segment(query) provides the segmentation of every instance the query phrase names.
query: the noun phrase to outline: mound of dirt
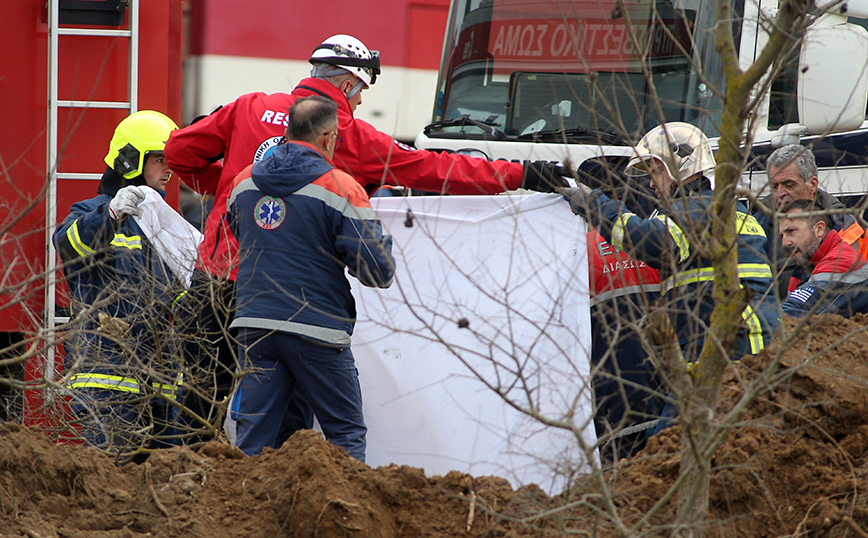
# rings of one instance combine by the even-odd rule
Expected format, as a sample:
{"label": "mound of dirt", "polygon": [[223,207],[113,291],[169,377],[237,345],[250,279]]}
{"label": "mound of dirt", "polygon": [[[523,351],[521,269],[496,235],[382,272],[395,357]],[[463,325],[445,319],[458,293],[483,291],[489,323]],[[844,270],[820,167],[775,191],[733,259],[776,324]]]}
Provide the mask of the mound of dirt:
{"label": "mound of dirt", "polygon": [[[709,493],[713,520],[709,536],[777,537],[782,535],[821,537],[868,537],[863,529],[868,530],[868,400],[868,317],[860,315],[850,320],[831,315],[804,320],[785,319],[776,342],[757,357],[747,357],[726,375],[717,414],[720,418],[735,409],[746,388],[765,373],[775,388],[765,387],[730,432],[713,459],[713,476]],[[678,476],[680,462],[681,428],[676,426],[651,439],[645,450],[620,470],[617,490],[639,514],[650,509],[665,493]],[[668,506],[654,522],[661,524],[671,520],[673,509]],[[787,342],[782,336],[796,333],[800,336]]]}
{"label": "mound of dirt", "polygon": [[[0,427],[0,536],[26,536],[30,538],[175,537],[429,537],[560,536],[566,531],[583,531],[605,537],[615,533],[605,517],[597,482],[582,476],[569,491],[552,498],[533,485],[514,491],[506,480],[495,477],[474,477],[457,472],[427,478],[422,470],[400,465],[373,469],[354,460],[314,432],[298,432],[283,447],[249,459],[232,447],[213,442],[196,452],[183,447],[154,453],[144,464],[120,467],[93,448],[53,444],[41,431],[8,424]],[[794,342],[779,341],[756,357],[749,357],[728,373],[717,413],[721,417],[737,409],[747,386],[766,375],[775,385],[761,387],[755,403],[746,408],[715,456],[711,496],[712,519],[709,535],[724,537],[774,537],[784,535],[822,537],[867,537],[868,524],[868,353],[867,318],[844,319],[832,316],[815,318]],[[635,525],[663,498],[679,474],[681,431],[677,426],[653,438],[643,453],[608,470],[605,476],[625,525]],[[674,501],[669,499],[638,531],[643,532],[672,521]],[[797,322],[788,320],[781,334],[793,332]]]}

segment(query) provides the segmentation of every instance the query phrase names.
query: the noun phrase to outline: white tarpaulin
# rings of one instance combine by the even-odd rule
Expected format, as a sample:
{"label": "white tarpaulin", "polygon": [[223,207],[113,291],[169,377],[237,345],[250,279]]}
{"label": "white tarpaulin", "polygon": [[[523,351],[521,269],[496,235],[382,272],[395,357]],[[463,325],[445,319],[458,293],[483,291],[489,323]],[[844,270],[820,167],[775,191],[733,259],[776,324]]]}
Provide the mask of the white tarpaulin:
{"label": "white tarpaulin", "polygon": [[134,218],[141,228],[161,258],[184,284],[189,288],[198,253],[198,247],[203,237],[201,233],[165,202],[164,198],[155,190],[143,185],[140,190],[146,195],[146,199],[138,204],[142,211],[141,215]]}
{"label": "white tarpaulin", "polygon": [[375,467],[392,463],[423,467],[428,474],[443,474],[453,469],[478,475],[495,474],[509,479],[514,485],[534,482],[551,492],[563,485],[564,473],[583,469],[586,463],[575,436],[566,430],[543,426],[504,401],[499,392],[521,407],[536,410],[548,419],[574,422],[590,447],[596,443],[591,417],[591,393],[587,383],[589,372],[590,326],[584,221],[573,214],[559,195],[375,198],[372,202],[387,232],[393,236],[397,278],[389,290],[372,289],[353,283],[359,313],[352,345],[360,375],[368,433],[367,463]]}

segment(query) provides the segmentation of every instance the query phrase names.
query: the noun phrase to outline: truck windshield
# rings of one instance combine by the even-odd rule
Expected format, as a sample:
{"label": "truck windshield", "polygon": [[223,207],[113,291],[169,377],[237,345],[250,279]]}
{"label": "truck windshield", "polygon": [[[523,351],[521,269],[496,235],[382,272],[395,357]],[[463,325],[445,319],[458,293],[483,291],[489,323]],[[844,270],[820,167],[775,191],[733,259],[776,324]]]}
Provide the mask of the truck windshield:
{"label": "truck windshield", "polygon": [[[599,139],[610,144],[614,133],[621,141],[636,140],[650,128],[664,121],[685,121],[697,125],[710,136],[716,136],[722,104],[723,80],[719,59],[713,45],[714,29],[713,3],[696,0],[625,0],[453,0],[439,77],[435,123],[425,131],[431,137],[490,137],[492,128],[498,129],[499,138],[516,139],[555,137],[586,143],[595,133],[609,135]],[[733,25],[738,36],[743,1],[736,0]]]}

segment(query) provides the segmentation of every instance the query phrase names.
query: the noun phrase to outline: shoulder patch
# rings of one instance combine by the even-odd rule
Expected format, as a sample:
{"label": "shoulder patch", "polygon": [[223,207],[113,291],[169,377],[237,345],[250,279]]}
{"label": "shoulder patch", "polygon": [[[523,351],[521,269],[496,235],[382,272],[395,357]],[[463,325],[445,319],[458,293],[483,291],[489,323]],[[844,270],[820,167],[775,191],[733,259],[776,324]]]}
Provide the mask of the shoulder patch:
{"label": "shoulder patch", "polygon": [[406,144],[400,142],[396,140],[393,140],[394,144],[398,147],[406,151],[414,151],[416,150],[412,147]]}
{"label": "shoulder patch", "polygon": [[276,147],[281,140],[282,136],[274,136],[276,137],[271,137],[262,142],[257,149],[254,154],[253,163],[257,163],[266,157],[270,154],[271,150]]}
{"label": "shoulder patch", "polygon": [[807,287],[800,288],[790,293],[789,298],[799,302],[804,303],[812,296],[815,290],[812,286],[805,286]]}
{"label": "shoulder patch", "polygon": [[280,226],[284,220],[286,215],[286,207],[284,201],[280,198],[265,196],[255,203],[255,220],[258,226],[265,230],[271,230]]}

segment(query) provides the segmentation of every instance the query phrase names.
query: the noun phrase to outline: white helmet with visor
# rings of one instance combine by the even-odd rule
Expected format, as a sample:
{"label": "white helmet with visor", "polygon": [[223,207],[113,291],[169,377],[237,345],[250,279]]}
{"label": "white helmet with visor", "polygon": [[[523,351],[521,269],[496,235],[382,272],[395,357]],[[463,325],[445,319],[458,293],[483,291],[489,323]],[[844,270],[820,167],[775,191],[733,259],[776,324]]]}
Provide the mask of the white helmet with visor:
{"label": "white helmet with visor", "polygon": [[[379,52],[369,50],[360,40],[348,35],[340,34],[329,37],[320,45],[315,48],[309,60],[314,66],[310,75],[314,77],[333,76],[346,71],[360,78],[366,88],[375,83],[380,70]],[[328,65],[316,67],[319,63]],[[340,69],[328,67],[333,66]]]}
{"label": "white helmet with visor", "polygon": [[707,138],[701,130],[693,125],[681,122],[670,122],[650,130],[635,147],[635,156],[631,158],[626,167],[626,173],[631,176],[648,175],[648,160],[655,159],[660,161],[673,179],[682,183],[700,172],[713,181],[713,170],[716,164],[711,146]]}

